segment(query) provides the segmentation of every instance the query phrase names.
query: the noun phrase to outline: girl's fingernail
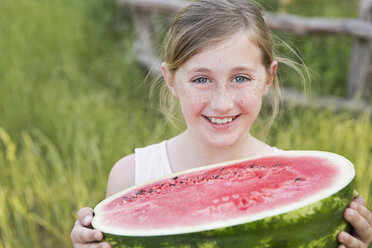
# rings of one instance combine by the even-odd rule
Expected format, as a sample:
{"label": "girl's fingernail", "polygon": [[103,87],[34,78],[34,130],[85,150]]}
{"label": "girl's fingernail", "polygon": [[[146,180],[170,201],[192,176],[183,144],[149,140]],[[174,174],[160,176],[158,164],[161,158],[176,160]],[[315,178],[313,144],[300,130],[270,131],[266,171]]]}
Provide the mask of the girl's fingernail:
{"label": "girl's fingernail", "polygon": [[84,223],[84,225],[89,225],[92,219],[92,216],[89,215],[85,217],[83,221]]}
{"label": "girl's fingernail", "polygon": [[351,217],[353,217],[355,214],[354,210],[350,210],[349,208],[348,215]]}
{"label": "girl's fingernail", "polygon": [[350,208],[357,209],[357,204],[355,202],[351,202],[350,204]]}
{"label": "girl's fingernail", "polygon": [[100,240],[100,234],[99,233],[95,233],[95,238],[96,240]]}
{"label": "girl's fingernail", "polygon": [[340,234],[340,239],[344,241],[344,239],[345,241],[347,237],[346,233],[342,232]]}

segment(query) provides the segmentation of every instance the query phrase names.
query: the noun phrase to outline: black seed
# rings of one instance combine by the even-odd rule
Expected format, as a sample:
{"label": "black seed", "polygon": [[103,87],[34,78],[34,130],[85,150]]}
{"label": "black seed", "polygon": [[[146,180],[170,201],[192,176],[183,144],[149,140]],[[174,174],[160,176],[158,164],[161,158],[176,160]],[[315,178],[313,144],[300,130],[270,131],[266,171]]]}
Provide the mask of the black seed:
{"label": "black seed", "polygon": [[203,177],[202,180],[205,180],[205,177]]}
{"label": "black seed", "polygon": [[178,176],[177,176],[171,179],[175,180],[178,179]]}
{"label": "black seed", "polygon": [[170,186],[177,186],[174,184],[170,184]]}
{"label": "black seed", "polygon": [[295,181],[301,181],[303,179],[299,177],[300,178],[296,178]]}
{"label": "black seed", "polygon": [[136,195],[141,194],[145,192],[142,188],[141,190],[136,193]]}
{"label": "black seed", "polygon": [[124,201],[125,200],[129,198],[126,196],[123,197]]}
{"label": "black seed", "polygon": [[220,176],[218,175],[216,175],[215,178],[216,179]]}
{"label": "black seed", "polygon": [[133,196],[130,198],[131,200],[135,199],[135,196]]}
{"label": "black seed", "polygon": [[222,168],[221,171],[222,171],[226,168]]}
{"label": "black seed", "polygon": [[185,182],[181,181],[179,182],[182,184]]}
{"label": "black seed", "polygon": [[234,172],[234,175],[238,174],[236,173],[238,172]]}
{"label": "black seed", "polygon": [[250,165],[250,168],[254,168],[256,166],[254,165]]}
{"label": "black seed", "polygon": [[153,189],[151,189],[150,188],[149,193],[152,193],[153,191]]}
{"label": "black seed", "polygon": [[280,164],[274,164],[276,165],[272,165],[275,167],[280,166]]}

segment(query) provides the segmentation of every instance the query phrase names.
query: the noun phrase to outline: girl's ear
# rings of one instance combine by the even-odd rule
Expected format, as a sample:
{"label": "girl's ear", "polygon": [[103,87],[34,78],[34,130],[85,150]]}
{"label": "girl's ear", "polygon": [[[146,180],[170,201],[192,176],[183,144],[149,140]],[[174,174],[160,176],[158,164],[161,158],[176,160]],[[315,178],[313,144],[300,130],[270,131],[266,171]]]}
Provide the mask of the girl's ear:
{"label": "girl's ear", "polygon": [[177,97],[175,89],[173,80],[173,76],[169,69],[167,67],[165,62],[162,62],[161,67],[164,79],[167,86],[173,95]]}
{"label": "girl's ear", "polygon": [[267,80],[264,90],[264,95],[267,94],[267,93],[272,85],[274,80],[276,76],[277,67],[278,63],[277,61],[273,61],[270,66],[269,71],[268,79]]}

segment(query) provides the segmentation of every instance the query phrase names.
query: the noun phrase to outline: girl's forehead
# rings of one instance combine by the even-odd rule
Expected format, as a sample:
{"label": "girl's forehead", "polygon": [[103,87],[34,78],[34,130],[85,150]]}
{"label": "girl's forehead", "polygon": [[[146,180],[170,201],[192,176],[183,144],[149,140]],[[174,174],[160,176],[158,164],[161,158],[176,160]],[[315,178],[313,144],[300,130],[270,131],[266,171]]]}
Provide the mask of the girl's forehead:
{"label": "girl's forehead", "polygon": [[232,36],[216,44],[206,48],[202,50],[198,53],[193,56],[178,69],[185,70],[197,70],[198,68],[219,67],[251,67],[255,68],[262,65],[262,53],[258,47],[251,39],[248,35],[242,32],[238,32]]}

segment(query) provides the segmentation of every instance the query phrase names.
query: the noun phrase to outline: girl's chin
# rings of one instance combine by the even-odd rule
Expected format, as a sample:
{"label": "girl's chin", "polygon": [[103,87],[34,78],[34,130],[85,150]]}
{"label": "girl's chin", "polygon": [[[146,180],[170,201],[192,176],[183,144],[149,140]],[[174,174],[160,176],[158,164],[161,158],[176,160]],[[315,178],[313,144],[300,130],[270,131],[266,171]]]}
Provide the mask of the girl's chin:
{"label": "girl's chin", "polygon": [[208,139],[208,143],[212,146],[218,148],[230,148],[234,146],[238,143],[239,139],[237,138],[235,139],[231,136],[233,135],[230,135],[226,137],[217,137],[215,136]]}

